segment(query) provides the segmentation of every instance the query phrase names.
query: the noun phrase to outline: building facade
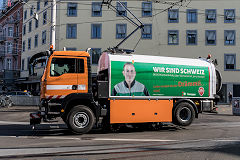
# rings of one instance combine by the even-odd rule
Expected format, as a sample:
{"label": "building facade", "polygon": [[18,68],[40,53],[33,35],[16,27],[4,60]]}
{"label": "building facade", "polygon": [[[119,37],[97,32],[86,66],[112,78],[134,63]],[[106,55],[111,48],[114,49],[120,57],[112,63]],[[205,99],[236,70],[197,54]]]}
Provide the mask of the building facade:
{"label": "building facade", "polygon": [[[203,0],[171,1],[171,2],[159,0],[147,1],[123,1],[123,3],[145,26],[144,30],[139,30],[121,45],[120,48],[135,49],[136,54],[193,58],[206,57],[211,54],[213,59],[217,59],[218,63],[217,69],[221,72],[223,79],[223,85],[221,95],[221,102],[228,103],[227,94],[230,90],[233,94],[233,97],[240,97],[240,59],[240,51],[237,47],[240,43],[239,33],[240,29],[240,6],[240,0],[234,0],[227,1],[223,0]],[[91,54],[92,72],[96,74],[98,59],[102,51],[115,46],[136,28],[128,21],[120,16],[121,13],[131,17],[129,13],[119,4],[115,1],[112,1],[112,5],[116,6],[120,11],[116,13],[104,5],[100,5],[102,1],[78,1],[62,0],[57,2],[56,50],[63,50],[64,47],[67,50],[85,50],[88,48],[92,48]],[[25,83],[29,83],[28,89],[35,89],[39,90],[39,81],[43,71],[43,65],[39,64],[37,71],[37,75],[33,77],[28,77],[28,70],[27,66],[29,58],[34,54],[40,51],[47,50],[50,46],[52,11],[51,2],[47,1],[28,1],[28,5],[24,5],[23,14],[24,15],[23,26],[22,59],[21,78],[28,78]],[[34,13],[38,13],[38,20],[34,19]]]}
{"label": "building facade", "polygon": [[11,6],[5,9],[0,18],[0,78],[1,84],[0,82],[0,87],[6,90],[13,90],[17,89],[16,82],[16,81],[19,77],[20,73],[21,59],[21,53],[22,43],[21,39],[22,35],[21,36],[22,28],[22,4],[17,1],[12,3],[11,2]]}

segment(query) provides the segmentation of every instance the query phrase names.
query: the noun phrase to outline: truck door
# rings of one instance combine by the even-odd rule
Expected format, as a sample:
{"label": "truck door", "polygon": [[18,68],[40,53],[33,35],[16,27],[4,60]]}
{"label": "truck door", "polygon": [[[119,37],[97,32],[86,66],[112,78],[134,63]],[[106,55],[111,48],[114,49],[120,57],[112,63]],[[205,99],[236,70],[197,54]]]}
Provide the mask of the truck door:
{"label": "truck door", "polygon": [[75,57],[58,56],[50,58],[50,65],[48,65],[48,69],[46,87],[46,98],[51,99],[59,99],[63,98],[68,95],[73,93],[77,93],[78,91],[78,83],[77,64],[77,58]]}
{"label": "truck door", "polygon": [[89,79],[88,74],[87,59],[86,57],[80,57],[82,58],[78,58],[77,61],[77,66],[78,82],[78,93],[87,93],[88,91],[88,77]]}

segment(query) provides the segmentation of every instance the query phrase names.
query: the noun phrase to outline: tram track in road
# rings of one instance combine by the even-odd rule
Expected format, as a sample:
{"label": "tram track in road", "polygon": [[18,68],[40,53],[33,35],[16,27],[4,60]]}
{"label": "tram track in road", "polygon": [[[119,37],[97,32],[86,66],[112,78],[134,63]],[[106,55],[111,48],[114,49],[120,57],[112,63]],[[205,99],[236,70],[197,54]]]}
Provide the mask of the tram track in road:
{"label": "tram track in road", "polygon": [[[210,148],[220,148],[225,146],[238,145],[240,144],[240,139],[234,138],[222,139],[201,139],[181,141],[173,141],[151,142],[151,140],[147,143],[140,143],[130,144],[131,138],[127,144],[119,144],[115,145],[109,144],[104,146],[100,145],[82,146],[81,147],[77,146],[71,147],[72,146],[64,147],[49,147],[45,148],[41,147],[27,148],[0,148],[0,159],[19,159],[35,157],[43,158],[45,157],[68,156],[89,156],[106,155],[108,156],[118,154],[124,155],[131,154],[137,154],[146,153],[156,152],[169,151],[176,151],[183,152],[201,150],[206,150]],[[111,141],[118,141],[116,139]],[[113,158],[108,158],[111,159]]]}

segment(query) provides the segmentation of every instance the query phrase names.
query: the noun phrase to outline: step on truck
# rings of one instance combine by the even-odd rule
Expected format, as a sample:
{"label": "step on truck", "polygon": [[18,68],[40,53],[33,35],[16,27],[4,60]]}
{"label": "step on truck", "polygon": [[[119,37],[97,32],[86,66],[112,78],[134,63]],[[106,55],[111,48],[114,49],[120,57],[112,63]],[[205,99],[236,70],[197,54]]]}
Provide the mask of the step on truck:
{"label": "step on truck", "polygon": [[216,102],[218,98],[217,93],[221,88],[221,76],[210,57],[195,59],[129,54],[123,52],[117,52],[107,51],[102,53],[98,65],[98,69],[96,77],[91,71],[90,53],[83,51],[46,51],[34,55],[30,60],[30,71],[34,76],[34,65],[45,59],[40,58],[44,55],[47,59],[46,66],[41,81],[41,93],[40,97],[41,101],[38,112],[30,114],[30,125],[40,124],[43,121],[48,122],[60,117],[74,133],[81,134],[89,132],[93,127],[98,128],[105,128],[112,125],[129,124],[148,124],[162,122],[171,122],[177,125],[184,126],[190,125],[199,114],[205,111],[214,111]]}

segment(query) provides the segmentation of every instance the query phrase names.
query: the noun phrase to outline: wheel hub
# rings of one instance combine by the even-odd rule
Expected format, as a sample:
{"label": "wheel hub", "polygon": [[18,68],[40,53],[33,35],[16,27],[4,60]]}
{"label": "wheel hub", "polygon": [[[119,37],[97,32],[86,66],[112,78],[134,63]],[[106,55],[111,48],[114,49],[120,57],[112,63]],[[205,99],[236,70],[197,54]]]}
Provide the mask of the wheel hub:
{"label": "wheel hub", "polygon": [[89,116],[84,112],[78,112],[74,115],[73,120],[73,124],[78,128],[85,128],[89,123]]}
{"label": "wheel hub", "polygon": [[189,108],[185,107],[183,107],[180,112],[180,116],[181,120],[185,122],[190,120],[191,118],[191,110]]}

